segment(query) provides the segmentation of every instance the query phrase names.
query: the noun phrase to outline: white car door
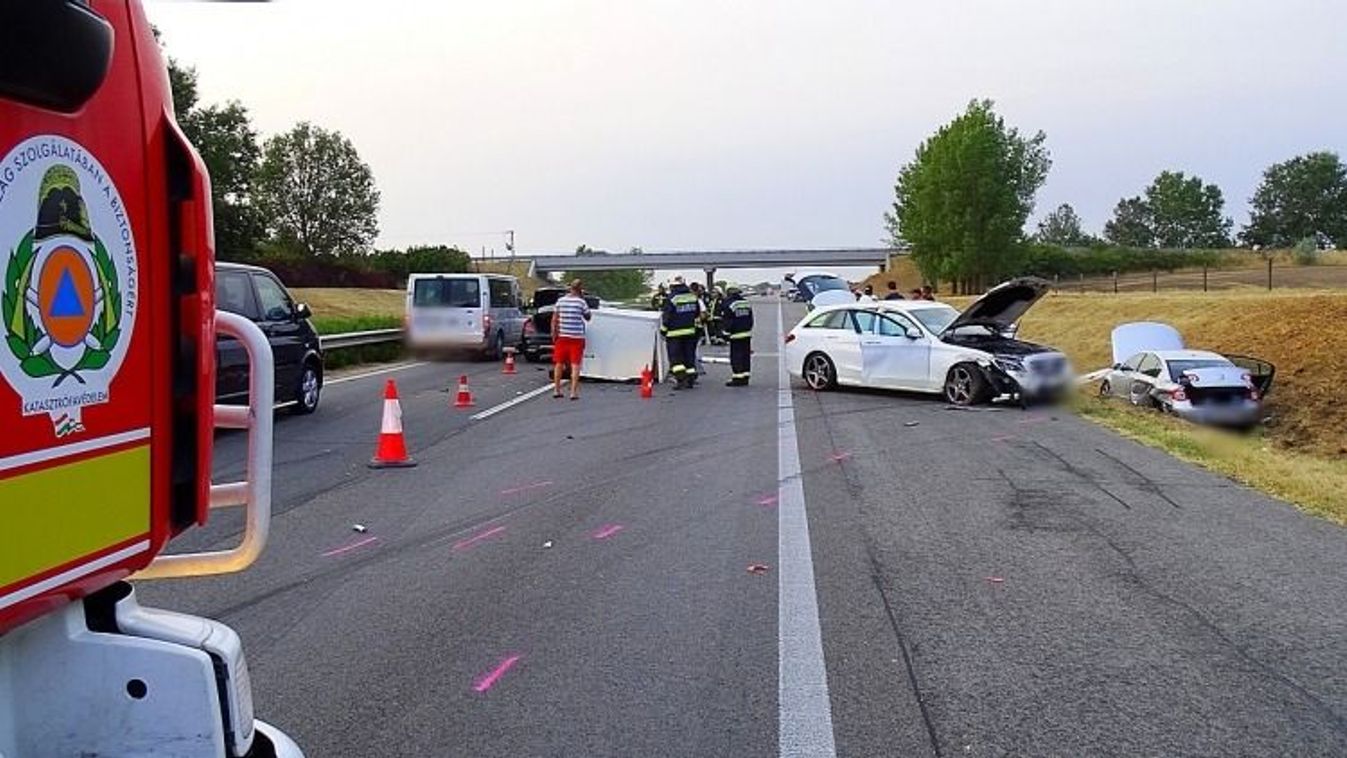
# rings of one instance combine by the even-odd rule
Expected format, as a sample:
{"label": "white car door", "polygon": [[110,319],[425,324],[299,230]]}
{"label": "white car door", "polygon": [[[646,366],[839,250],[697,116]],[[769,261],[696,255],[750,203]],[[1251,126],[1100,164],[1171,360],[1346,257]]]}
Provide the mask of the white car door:
{"label": "white car door", "polygon": [[851,310],[838,310],[830,313],[824,324],[823,335],[823,349],[832,361],[837,372],[838,383],[855,385],[861,382],[861,360],[860,339]]}
{"label": "white car door", "polygon": [[900,314],[882,314],[874,319],[873,329],[861,335],[862,369],[862,382],[867,386],[914,390],[930,389],[929,372],[931,348],[930,339],[914,324]]}

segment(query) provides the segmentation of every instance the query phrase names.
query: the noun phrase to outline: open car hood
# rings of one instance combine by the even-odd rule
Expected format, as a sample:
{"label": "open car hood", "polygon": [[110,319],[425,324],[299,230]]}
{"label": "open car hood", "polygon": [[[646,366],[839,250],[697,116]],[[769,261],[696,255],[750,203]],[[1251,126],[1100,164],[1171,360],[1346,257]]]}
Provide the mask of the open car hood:
{"label": "open car hood", "polygon": [[951,334],[961,327],[981,325],[992,327],[998,331],[1004,331],[1021,318],[1028,309],[1049,291],[1051,283],[1036,277],[1021,277],[1004,282],[991,289],[973,303],[945,328],[943,334]]}
{"label": "open car hood", "polygon": [[1120,325],[1112,331],[1113,365],[1121,364],[1129,358],[1141,352],[1152,352],[1185,349],[1182,337],[1175,328],[1167,324],[1156,322],[1133,322]]}

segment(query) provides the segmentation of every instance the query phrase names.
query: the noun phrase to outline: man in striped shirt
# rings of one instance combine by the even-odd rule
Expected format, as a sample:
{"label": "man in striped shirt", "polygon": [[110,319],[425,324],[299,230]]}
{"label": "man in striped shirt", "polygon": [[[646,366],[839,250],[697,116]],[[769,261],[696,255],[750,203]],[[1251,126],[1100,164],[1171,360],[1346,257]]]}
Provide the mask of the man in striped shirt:
{"label": "man in striped shirt", "polygon": [[570,366],[570,400],[579,400],[580,369],[584,350],[587,324],[591,317],[591,311],[583,296],[582,280],[576,279],[569,284],[569,292],[555,303],[551,324],[554,368],[554,398],[562,398],[563,366]]}

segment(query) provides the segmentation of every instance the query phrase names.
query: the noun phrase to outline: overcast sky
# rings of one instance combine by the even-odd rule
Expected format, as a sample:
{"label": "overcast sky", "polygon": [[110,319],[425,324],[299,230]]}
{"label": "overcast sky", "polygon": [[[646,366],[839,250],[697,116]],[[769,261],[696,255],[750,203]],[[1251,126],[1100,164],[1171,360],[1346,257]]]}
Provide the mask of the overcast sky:
{"label": "overcast sky", "polygon": [[280,0],[269,4],[150,1],[148,9],[171,55],[198,69],[203,102],[241,100],[265,136],[305,119],[345,133],[372,167],[382,193],[380,246],[448,242],[475,251],[505,245],[501,230],[514,229],[520,252],[564,252],[583,244],[613,251],[879,245],[896,173],[922,140],[974,98],[990,97],[1010,123],[1027,132],[1045,130],[1054,165],[1037,201],[1040,212],[1070,201],[1096,233],[1120,196],[1137,194],[1162,169],[1183,170],[1220,184],[1237,225],[1247,219],[1247,200],[1267,164],[1315,149],[1345,150],[1347,98],[1347,5],[1339,0],[1132,0],[1112,3],[1065,0],[695,1],[691,0],[417,1]]}

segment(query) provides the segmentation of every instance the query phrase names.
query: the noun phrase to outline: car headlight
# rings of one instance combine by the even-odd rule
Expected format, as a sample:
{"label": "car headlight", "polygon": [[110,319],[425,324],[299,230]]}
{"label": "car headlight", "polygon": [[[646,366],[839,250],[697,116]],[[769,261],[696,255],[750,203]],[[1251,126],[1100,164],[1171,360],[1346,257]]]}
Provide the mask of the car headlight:
{"label": "car headlight", "polygon": [[1026,370],[1022,360],[1018,358],[997,356],[993,359],[997,367],[1008,373],[1025,373]]}

